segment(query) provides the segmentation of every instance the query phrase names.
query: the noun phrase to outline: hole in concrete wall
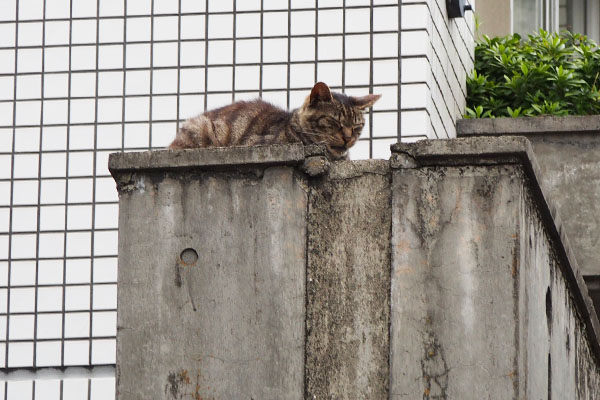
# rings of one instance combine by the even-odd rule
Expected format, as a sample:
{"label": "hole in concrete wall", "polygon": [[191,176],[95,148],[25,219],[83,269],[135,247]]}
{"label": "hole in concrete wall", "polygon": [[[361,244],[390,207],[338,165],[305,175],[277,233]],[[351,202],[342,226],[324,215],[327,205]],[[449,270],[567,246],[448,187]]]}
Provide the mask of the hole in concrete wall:
{"label": "hole in concrete wall", "polygon": [[186,248],[181,252],[180,257],[182,264],[189,266],[195,265],[198,259],[198,253],[192,248]]}
{"label": "hole in concrete wall", "polygon": [[547,324],[549,332],[551,333],[552,325],[552,299],[550,287],[547,288],[545,304],[546,302],[546,310]]}

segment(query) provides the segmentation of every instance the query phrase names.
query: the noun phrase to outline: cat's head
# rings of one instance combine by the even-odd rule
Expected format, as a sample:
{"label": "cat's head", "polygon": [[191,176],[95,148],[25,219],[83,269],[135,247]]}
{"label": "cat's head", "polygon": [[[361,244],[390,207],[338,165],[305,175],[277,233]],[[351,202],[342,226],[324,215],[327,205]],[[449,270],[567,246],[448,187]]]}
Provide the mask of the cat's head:
{"label": "cat's head", "polygon": [[355,144],[362,131],[365,121],[363,115],[382,95],[369,94],[361,97],[348,96],[341,93],[331,92],[326,83],[318,82],[314,87],[304,103],[297,113],[298,117],[298,122],[302,131],[309,137],[312,143],[324,143],[332,159],[346,159],[348,149]]}

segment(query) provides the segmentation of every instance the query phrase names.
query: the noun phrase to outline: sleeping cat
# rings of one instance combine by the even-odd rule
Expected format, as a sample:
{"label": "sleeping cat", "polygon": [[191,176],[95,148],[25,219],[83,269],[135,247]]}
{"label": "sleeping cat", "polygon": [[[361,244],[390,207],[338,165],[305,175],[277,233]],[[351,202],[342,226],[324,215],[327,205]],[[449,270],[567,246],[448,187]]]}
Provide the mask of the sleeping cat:
{"label": "sleeping cat", "polygon": [[205,147],[241,146],[299,143],[307,144],[324,143],[332,160],[347,159],[348,149],[355,144],[364,126],[363,113],[379,99],[380,95],[371,94],[360,97],[353,97],[331,91],[325,83],[319,82],[313,88],[301,107],[290,112],[281,109],[259,99],[250,102],[240,101],[224,107],[209,111],[185,121],[169,148],[178,149]]}

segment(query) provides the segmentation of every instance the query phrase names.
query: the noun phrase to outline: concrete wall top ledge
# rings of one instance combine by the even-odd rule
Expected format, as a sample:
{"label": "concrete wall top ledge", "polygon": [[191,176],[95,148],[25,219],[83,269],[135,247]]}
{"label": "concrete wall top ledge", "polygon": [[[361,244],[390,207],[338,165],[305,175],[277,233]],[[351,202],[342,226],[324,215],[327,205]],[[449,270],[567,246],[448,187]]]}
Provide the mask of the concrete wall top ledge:
{"label": "concrete wall top ledge", "polygon": [[469,165],[517,163],[524,163],[534,169],[534,173],[538,174],[538,165],[530,143],[527,138],[519,136],[505,136],[500,138],[494,137],[479,137],[444,140],[424,140],[413,143],[398,143],[391,146],[393,157],[399,154],[404,154],[412,157],[419,166],[428,165],[459,165],[464,164]]}
{"label": "concrete wall top ledge", "polygon": [[178,150],[160,150],[140,152],[120,153],[114,153],[109,155],[109,169],[113,175],[123,172],[158,170],[179,170],[199,168],[203,169],[212,168],[222,168],[238,166],[283,165],[297,165],[303,162],[307,156],[326,156],[325,146],[319,145],[304,146],[297,144],[245,147],[224,147]]}
{"label": "concrete wall top ledge", "polygon": [[530,134],[565,133],[596,133],[600,134],[600,115],[589,115],[587,116],[570,116],[558,117],[554,116],[534,117],[504,118],[462,119],[457,121],[457,136],[484,135]]}
{"label": "concrete wall top ledge", "polygon": [[499,137],[477,136],[445,140],[424,140],[413,143],[398,143],[391,146],[392,156],[390,163],[392,168],[416,168],[424,166],[451,166],[521,164],[527,176],[533,199],[540,213],[543,222],[546,226],[557,253],[563,273],[573,292],[573,297],[584,320],[596,356],[600,361],[600,324],[586,285],[566,234],[556,207],[549,195],[549,190],[543,188],[540,169],[529,140],[523,136],[503,136]]}

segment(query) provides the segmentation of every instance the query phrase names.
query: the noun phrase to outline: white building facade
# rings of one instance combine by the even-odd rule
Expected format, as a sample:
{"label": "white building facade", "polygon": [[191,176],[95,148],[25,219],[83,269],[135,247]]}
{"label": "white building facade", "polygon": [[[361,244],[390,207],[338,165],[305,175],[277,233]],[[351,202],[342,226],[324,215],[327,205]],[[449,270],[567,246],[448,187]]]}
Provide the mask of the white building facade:
{"label": "white building facade", "polygon": [[445,0],[233,0],[1,0],[0,5],[0,369],[0,399],[110,399],[114,394],[118,197],[107,167],[108,153],[159,149],[169,145],[181,121],[206,109],[259,96],[284,108],[298,107],[316,81],[325,81],[335,90],[352,94],[377,93],[384,95],[370,112],[362,138],[350,154],[353,159],[390,157],[389,145],[397,141],[456,137],[455,122],[465,112],[466,76],[472,72],[475,29],[473,12],[467,12],[466,18],[448,19]]}

